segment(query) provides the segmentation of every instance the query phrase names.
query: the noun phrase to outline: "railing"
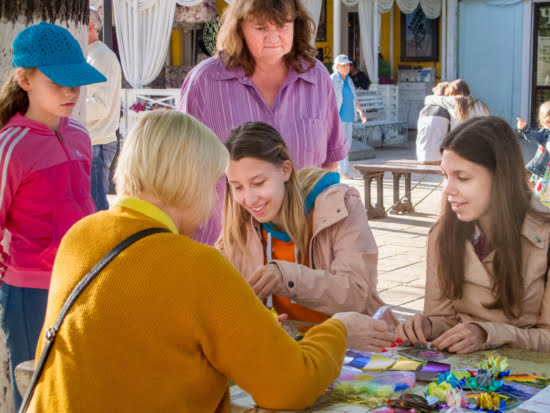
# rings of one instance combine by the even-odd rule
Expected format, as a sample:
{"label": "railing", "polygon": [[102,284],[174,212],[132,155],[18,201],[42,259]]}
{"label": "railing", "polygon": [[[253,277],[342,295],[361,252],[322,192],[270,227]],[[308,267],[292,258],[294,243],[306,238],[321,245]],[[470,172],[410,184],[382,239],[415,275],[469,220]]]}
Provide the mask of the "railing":
{"label": "railing", "polygon": [[[122,116],[120,122],[120,132],[123,138],[135,126],[144,113],[155,108],[167,108],[176,109],[179,103],[180,93],[180,89],[173,88],[171,89],[123,89],[121,95],[122,99]],[[135,104],[143,104],[149,109],[137,112],[130,108]]]}

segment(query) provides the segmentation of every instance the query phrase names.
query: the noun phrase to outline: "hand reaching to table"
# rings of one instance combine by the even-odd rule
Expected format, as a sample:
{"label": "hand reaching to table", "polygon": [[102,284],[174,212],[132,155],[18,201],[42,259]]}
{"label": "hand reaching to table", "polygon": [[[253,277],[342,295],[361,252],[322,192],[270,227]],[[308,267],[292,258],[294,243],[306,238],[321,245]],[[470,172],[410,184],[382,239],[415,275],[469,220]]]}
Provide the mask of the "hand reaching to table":
{"label": "hand reaching to table", "polygon": [[251,287],[260,300],[263,300],[270,295],[275,294],[282,288],[283,282],[283,278],[279,267],[275,264],[268,264],[258,268],[252,275],[248,282]]}
{"label": "hand reaching to table", "polygon": [[375,352],[379,352],[384,348],[390,347],[396,338],[393,328],[389,324],[382,320],[375,320],[369,316],[355,312],[344,312],[335,314],[331,317],[339,320],[345,325],[347,334],[347,347],[358,350],[363,350]]}
{"label": "hand reaching to table", "polygon": [[432,326],[429,318],[422,314],[415,314],[414,316],[410,317],[403,323],[398,325],[397,332],[398,337],[402,339],[404,343],[408,345],[423,344],[427,345],[427,339],[430,335],[432,330]]}
{"label": "hand reaching to table", "polygon": [[463,324],[465,323],[460,323],[444,333],[431,343],[440,350],[444,350],[459,354],[466,354],[480,350],[486,342],[487,338],[487,332],[478,325],[473,323]]}

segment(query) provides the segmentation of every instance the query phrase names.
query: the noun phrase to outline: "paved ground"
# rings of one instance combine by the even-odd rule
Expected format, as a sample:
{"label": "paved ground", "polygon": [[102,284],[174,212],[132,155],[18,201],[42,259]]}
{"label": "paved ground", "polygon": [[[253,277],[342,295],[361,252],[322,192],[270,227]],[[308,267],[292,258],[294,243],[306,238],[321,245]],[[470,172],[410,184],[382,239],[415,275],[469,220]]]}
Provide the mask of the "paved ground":
{"label": "paved ground", "polygon": [[[412,186],[418,185],[412,192],[411,196],[413,205],[425,197],[427,197],[415,207],[415,212],[411,214],[397,215],[390,215],[386,218],[371,220],[370,225],[379,248],[378,283],[378,290],[382,298],[389,304],[393,305],[396,316],[402,319],[423,309],[425,281],[426,255],[426,245],[428,231],[438,218],[442,193],[441,187],[434,190],[442,181],[442,177],[435,175],[427,176],[412,174]],[[376,149],[376,158],[352,162],[352,164],[366,164],[373,163],[388,159],[415,159],[414,140],[409,140],[409,149],[397,148]],[[386,173],[384,181],[384,205],[387,209],[392,205],[393,199],[392,179],[390,173]],[[356,170],[351,173],[354,179],[342,181],[358,188],[363,198],[364,188],[362,177]],[[522,140],[522,146],[525,158],[529,160],[537,147]],[[401,195],[404,190],[404,182],[401,178]],[[374,182],[371,190],[376,193]]]}

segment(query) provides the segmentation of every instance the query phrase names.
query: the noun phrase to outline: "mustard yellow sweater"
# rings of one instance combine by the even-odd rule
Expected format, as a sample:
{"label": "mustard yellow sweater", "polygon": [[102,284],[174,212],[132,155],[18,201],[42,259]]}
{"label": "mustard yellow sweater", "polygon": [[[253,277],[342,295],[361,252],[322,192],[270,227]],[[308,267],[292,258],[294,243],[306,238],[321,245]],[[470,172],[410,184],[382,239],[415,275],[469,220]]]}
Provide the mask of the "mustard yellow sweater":
{"label": "mustard yellow sweater", "polygon": [[[34,412],[229,412],[228,377],[249,393],[260,406],[276,409],[299,409],[310,405],[338,375],[345,354],[346,332],[342,322],[332,319],[310,330],[305,339],[298,344],[288,336],[254,294],[242,277],[215,249],[195,242],[185,236],[167,233],[153,235],[139,241],[117,257],[82,294],[64,321],[30,405]],[[76,284],[105,254],[126,237],[145,228],[164,226],[151,217],[121,206],[117,206],[109,211],[99,212],[80,221],[72,227],[63,239],[54,265],[45,324],[37,349],[36,360],[40,357],[45,329],[53,324],[65,300]]]}

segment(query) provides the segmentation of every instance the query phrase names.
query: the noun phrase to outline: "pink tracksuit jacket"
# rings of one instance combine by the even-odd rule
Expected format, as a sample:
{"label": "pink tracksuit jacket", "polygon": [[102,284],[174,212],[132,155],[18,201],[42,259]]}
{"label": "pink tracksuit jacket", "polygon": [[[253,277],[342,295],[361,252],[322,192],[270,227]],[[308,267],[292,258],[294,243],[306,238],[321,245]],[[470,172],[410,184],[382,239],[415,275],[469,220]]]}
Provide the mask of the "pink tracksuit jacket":
{"label": "pink tracksuit jacket", "polygon": [[90,138],[86,128],[76,121],[68,118],[62,118],[58,129],[55,133],[45,125],[28,119],[17,113],[0,132],[0,228],[9,230],[11,236],[5,274],[1,280],[10,285],[20,287],[48,289],[54,260],[60,241],[69,228],[78,220],[94,212],[95,208],[90,192],[91,147]]}

